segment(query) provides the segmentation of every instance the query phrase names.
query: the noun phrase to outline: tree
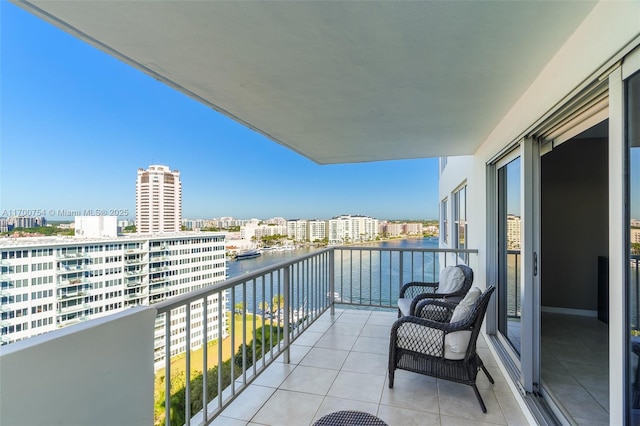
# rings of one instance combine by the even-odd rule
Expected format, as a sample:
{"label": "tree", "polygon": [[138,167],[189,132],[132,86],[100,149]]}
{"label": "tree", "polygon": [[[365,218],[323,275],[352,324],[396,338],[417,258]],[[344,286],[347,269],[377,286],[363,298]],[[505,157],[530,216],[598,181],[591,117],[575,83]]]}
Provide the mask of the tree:
{"label": "tree", "polygon": [[[266,325],[256,330],[253,340],[247,344],[241,344],[234,356],[234,362],[238,367],[242,368],[243,364],[243,358],[245,361],[245,368],[248,368],[253,365],[253,356],[252,352],[254,343],[255,343],[255,359],[259,360],[271,349],[272,345],[276,345],[279,337],[280,341],[284,336],[284,328],[268,325]],[[264,341],[264,348],[263,345],[263,339]]]}
{"label": "tree", "polygon": [[640,243],[631,243],[631,254],[634,255],[640,255]]}
{"label": "tree", "polygon": [[240,314],[241,315],[244,309],[244,304],[243,302],[239,302],[234,305],[235,311],[236,314]]}
{"label": "tree", "polygon": [[136,226],[134,225],[128,225],[123,228],[123,233],[135,233],[136,231]]}
{"label": "tree", "polygon": [[268,312],[270,307],[269,303],[265,301],[263,301],[259,303],[259,309],[263,311],[264,312]]}
{"label": "tree", "polygon": [[278,309],[282,309],[284,306],[284,296],[280,294],[275,296],[274,295],[272,302],[272,308],[274,311]]}

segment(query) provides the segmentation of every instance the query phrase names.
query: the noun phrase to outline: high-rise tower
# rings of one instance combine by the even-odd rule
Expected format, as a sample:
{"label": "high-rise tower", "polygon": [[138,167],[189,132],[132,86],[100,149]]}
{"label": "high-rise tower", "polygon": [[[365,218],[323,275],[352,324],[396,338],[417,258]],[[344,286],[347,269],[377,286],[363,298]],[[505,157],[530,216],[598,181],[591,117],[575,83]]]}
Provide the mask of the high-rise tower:
{"label": "high-rise tower", "polygon": [[158,165],[152,165],[146,170],[138,169],[136,189],[136,228],[139,233],[153,233],[176,232],[180,231],[182,215],[182,196],[180,174],[177,170],[171,171],[168,166]]}

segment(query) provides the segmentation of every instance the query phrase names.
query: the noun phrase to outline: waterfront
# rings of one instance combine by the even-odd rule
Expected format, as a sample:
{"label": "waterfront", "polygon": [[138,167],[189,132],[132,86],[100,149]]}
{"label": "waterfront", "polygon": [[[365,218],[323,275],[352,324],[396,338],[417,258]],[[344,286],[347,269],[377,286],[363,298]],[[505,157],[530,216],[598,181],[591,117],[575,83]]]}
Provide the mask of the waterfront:
{"label": "waterfront", "polygon": [[[319,249],[312,247],[306,247],[293,250],[276,251],[274,250],[264,251],[261,256],[255,258],[239,260],[227,260],[228,272],[228,278],[233,278],[251,272],[313,252]],[[379,242],[375,241],[352,247],[395,248],[438,248],[438,238],[428,237],[430,238],[421,238],[403,239],[383,241]]]}
{"label": "waterfront", "polygon": [[[414,238],[409,239],[374,242],[337,248],[335,252],[335,289],[337,301],[366,306],[393,307],[398,296],[401,282],[418,281],[432,281],[436,279],[440,269],[441,257],[435,253],[415,252],[403,252],[403,250],[422,249],[438,249],[438,238]],[[235,309],[240,302],[245,301],[247,311],[260,313],[267,305],[272,306],[274,298],[283,293],[282,282],[279,274],[272,274],[266,277],[254,279],[237,286],[228,295],[228,309]],[[267,251],[257,258],[228,261],[228,278],[237,278],[267,267],[282,263],[319,250],[318,248],[301,248],[296,250],[282,251]],[[291,285],[292,308],[300,310],[315,309],[316,302],[303,298],[298,300],[299,289],[304,283],[297,282]],[[324,276],[326,289],[320,294],[314,299],[329,297],[328,279]],[[277,310],[271,307],[270,311]]]}

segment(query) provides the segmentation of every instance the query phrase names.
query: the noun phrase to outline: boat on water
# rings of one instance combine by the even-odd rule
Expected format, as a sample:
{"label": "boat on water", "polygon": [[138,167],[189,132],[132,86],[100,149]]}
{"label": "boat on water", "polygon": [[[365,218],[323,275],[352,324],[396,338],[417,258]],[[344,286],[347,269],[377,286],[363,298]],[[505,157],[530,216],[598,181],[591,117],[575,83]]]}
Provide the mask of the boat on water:
{"label": "boat on water", "polygon": [[257,250],[250,250],[242,252],[236,254],[235,258],[236,260],[240,260],[258,257],[261,255],[261,252]]}
{"label": "boat on water", "polygon": [[[333,293],[333,298],[334,302],[339,302],[343,301],[341,299],[340,293],[336,292]],[[331,298],[331,294],[329,291],[327,294],[328,299],[329,298]]]}

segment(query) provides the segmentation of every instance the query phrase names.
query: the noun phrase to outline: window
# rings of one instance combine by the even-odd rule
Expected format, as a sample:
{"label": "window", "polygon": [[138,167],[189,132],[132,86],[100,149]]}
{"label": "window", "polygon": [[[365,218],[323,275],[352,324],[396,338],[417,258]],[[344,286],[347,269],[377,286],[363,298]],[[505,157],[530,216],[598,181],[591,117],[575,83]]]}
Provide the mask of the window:
{"label": "window", "polygon": [[466,194],[467,186],[466,184],[453,194],[454,234],[454,242],[455,248],[464,249],[468,248],[466,239],[467,235],[466,206]]}
{"label": "window", "polygon": [[441,239],[443,243],[448,243],[449,239],[448,238],[448,199],[444,199],[441,203],[440,231]]}

